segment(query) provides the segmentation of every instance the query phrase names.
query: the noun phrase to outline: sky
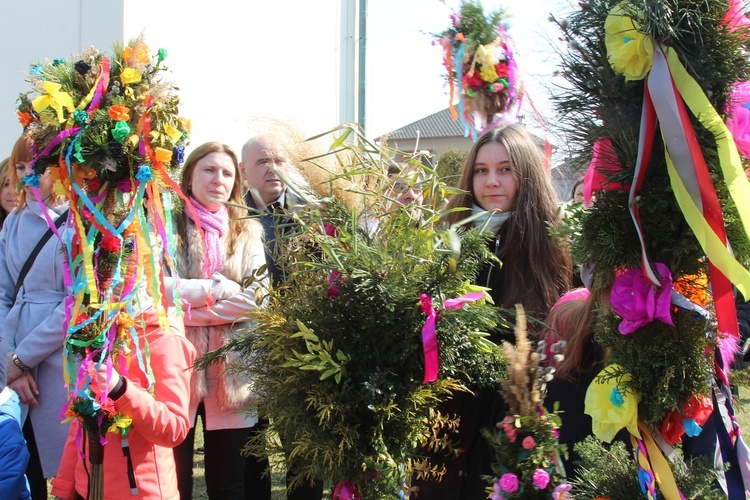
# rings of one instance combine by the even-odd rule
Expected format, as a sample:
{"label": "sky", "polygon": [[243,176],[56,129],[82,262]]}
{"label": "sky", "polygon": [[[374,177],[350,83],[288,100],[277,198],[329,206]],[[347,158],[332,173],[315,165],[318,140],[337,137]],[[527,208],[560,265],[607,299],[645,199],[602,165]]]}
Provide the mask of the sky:
{"label": "sky", "polygon": [[[0,80],[3,92],[0,147],[9,150],[20,130],[14,115],[15,97],[28,88],[23,76],[32,61],[71,56],[80,44],[95,44],[100,50],[109,51],[113,38],[143,33],[152,51],[162,47],[170,51],[166,62],[180,91],[182,115],[193,119],[192,148],[208,140],[219,140],[239,149],[248,138],[262,130],[262,117],[273,116],[297,125],[306,136],[329,130],[339,124],[340,0],[285,0],[280,2],[221,0],[125,0],[103,4],[95,0],[38,0],[22,3],[11,0],[0,0],[3,14],[0,18],[1,38],[15,48],[0,55],[4,72]],[[433,43],[434,35],[450,25],[450,13],[458,8],[461,0],[368,0],[367,53],[367,136],[373,138],[406,125],[449,106],[441,49]],[[514,41],[527,96],[522,114],[533,133],[535,117],[528,105],[530,98],[546,118],[554,121],[547,90],[558,61],[551,41],[558,38],[548,14],[566,10],[568,0],[482,1],[487,11],[502,8],[510,15],[508,33]],[[38,9],[57,19],[61,29],[41,31],[22,45],[15,44],[19,38],[27,39],[23,20]],[[118,9],[122,9],[122,26],[118,26]],[[78,10],[69,8],[78,1],[82,22]]]}

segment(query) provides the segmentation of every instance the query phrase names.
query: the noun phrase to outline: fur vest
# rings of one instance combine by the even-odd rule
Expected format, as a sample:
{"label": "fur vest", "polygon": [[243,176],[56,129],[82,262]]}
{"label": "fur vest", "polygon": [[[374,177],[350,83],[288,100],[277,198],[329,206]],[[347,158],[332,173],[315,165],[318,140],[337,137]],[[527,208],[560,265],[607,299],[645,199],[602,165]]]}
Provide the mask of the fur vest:
{"label": "fur vest", "polygon": [[[217,365],[218,369],[193,370],[191,382],[191,397],[195,401],[200,401],[206,396],[208,388],[207,380],[211,373],[218,374],[218,391],[216,396],[224,409],[235,410],[247,404],[253,396],[251,380],[238,374],[225,372],[226,365],[230,365],[238,359],[236,353],[229,353],[225,359]],[[221,239],[223,266],[221,272],[225,277],[240,284],[259,267],[258,261],[252,262],[259,248],[262,256],[262,227],[259,221],[248,219],[238,221],[245,226],[240,236],[236,238],[232,250],[228,253],[228,232]],[[176,224],[178,235],[176,258],[178,275],[183,279],[201,278],[204,260],[204,246],[200,234],[193,221],[180,214]],[[207,352],[218,348],[237,335],[247,323],[239,316],[235,322],[214,326],[185,326],[186,338],[194,345],[198,358]]]}

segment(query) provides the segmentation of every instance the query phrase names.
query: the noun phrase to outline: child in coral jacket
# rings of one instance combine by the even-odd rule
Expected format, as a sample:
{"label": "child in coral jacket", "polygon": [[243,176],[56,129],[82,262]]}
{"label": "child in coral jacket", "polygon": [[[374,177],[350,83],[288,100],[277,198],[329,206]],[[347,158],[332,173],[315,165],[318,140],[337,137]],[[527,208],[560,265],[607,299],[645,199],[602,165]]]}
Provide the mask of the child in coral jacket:
{"label": "child in coral jacket", "polygon": [[[145,312],[146,325],[139,337],[143,343],[147,342],[154,382],[153,395],[149,391],[149,378],[137,360],[132,359],[127,367],[117,365],[108,381],[104,369],[95,373],[93,387],[108,385],[109,395],[117,411],[133,420],[126,440],[119,433],[107,432],[104,450],[104,499],[121,499],[125,498],[171,500],[179,499],[172,448],[183,441],[190,428],[188,417],[188,403],[190,399],[190,368],[195,358],[195,349],[185,338],[181,318],[170,317],[170,325],[167,331],[160,329],[155,312]],[[68,438],[57,476],[52,481],[52,495],[63,500],[71,500],[87,497],[90,465],[87,458],[79,453],[77,443],[86,443],[87,439],[81,439],[82,427],[75,419],[71,424]],[[123,447],[127,447],[132,462],[130,466]]]}

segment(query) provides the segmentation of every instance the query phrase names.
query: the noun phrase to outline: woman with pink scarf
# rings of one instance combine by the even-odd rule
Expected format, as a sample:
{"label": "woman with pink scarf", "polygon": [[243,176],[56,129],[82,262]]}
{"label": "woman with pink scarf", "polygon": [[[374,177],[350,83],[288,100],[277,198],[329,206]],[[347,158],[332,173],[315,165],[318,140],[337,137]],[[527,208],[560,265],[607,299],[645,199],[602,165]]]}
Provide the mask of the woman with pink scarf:
{"label": "woman with pink scarf", "polygon": [[[187,157],[180,188],[191,200],[176,217],[177,248],[175,282],[179,287],[185,310],[184,319],[186,335],[196,348],[198,356],[221,347],[241,330],[250,313],[256,308],[255,298],[256,290],[265,284],[256,280],[244,289],[241,283],[265,264],[261,223],[246,218],[246,211],[231,205],[242,206],[242,183],[236,155],[230,147],[217,142],[209,142],[198,147]],[[233,362],[231,354],[223,362],[215,364],[204,370],[194,370],[191,381],[190,420],[192,428],[185,441],[174,449],[181,499],[192,499],[192,469],[196,416],[202,414],[204,433],[206,482],[208,497],[212,499],[270,498],[270,478],[263,475],[268,465],[266,460],[243,456],[241,452],[258,420],[256,414],[247,410],[255,400],[250,381],[237,374],[225,372],[226,365]]]}

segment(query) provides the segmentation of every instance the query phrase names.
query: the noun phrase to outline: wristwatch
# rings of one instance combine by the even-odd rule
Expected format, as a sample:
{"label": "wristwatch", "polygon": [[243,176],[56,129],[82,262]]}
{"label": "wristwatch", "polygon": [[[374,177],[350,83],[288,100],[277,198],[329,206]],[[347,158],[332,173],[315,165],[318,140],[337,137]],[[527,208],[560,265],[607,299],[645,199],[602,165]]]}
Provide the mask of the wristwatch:
{"label": "wristwatch", "polygon": [[12,354],[12,360],[13,364],[23,372],[28,372],[29,368],[18,358],[16,354]]}

